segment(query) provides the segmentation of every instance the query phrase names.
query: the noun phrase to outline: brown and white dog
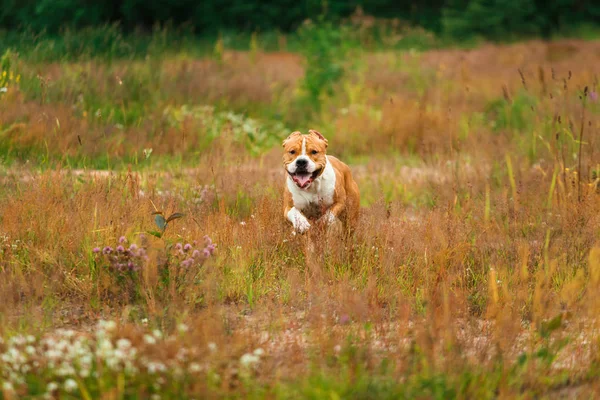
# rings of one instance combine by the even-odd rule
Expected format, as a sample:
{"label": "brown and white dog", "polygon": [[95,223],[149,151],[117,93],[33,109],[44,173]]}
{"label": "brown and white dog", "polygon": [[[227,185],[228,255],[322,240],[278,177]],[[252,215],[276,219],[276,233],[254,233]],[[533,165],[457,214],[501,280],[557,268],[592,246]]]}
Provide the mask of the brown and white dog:
{"label": "brown and white dog", "polygon": [[352,231],[356,224],[359,216],[360,199],[359,190],[348,166],[336,158],[326,154],[328,142],[321,133],[311,129],[308,135],[304,135],[299,132],[294,132],[283,141],[284,152],[283,161],[286,173],[286,186],[284,190],[284,215],[293,225],[296,232],[302,233],[307,231],[311,226],[311,222],[328,226],[340,218],[346,230]]}

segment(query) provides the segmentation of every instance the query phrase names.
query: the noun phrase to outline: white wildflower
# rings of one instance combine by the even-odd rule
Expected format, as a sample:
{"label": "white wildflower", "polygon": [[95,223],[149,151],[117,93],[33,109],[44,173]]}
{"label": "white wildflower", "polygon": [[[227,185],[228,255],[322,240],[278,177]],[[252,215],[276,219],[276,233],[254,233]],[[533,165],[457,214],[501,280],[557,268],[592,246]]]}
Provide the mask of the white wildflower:
{"label": "white wildflower", "polygon": [[118,349],[114,351],[113,355],[116,360],[121,360],[125,358],[125,354],[122,350]]}
{"label": "white wildflower", "polygon": [[73,330],[69,329],[68,330],[64,330],[61,332],[63,336],[65,336],[67,338],[71,338],[75,336],[76,334],[77,333]]}
{"label": "white wildflower", "polygon": [[262,348],[258,348],[254,350],[253,354],[259,357],[263,355],[264,355],[264,350]]}
{"label": "white wildflower", "polygon": [[57,391],[59,387],[58,383],[54,382],[51,382],[47,384],[46,390],[51,393],[52,392]]}
{"label": "white wildflower", "polygon": [[65,340],[61,340],[56,344],[56,347],[59,351],[63,352],[68,350],[70,348],[71,344],[71,343]]}
{"label": "white wildflower", "polygon": [[147,364],[148,373],[153,374],[154,374],[157,372],[164,372],[166,369],[165,365],[163,363],[159,362],[151,362]]}
{"label": "white wildflower", "polygon": [[240,359],[240,364],[244,367],[249,367],[253,365],[258,363],[260,360],[259,356],[249,353],[245,353]]}
{"label": "white wildflower", "polygon": [[202,370],[201,365],[195,362],[194,362],[190,364],[188,368],[189,372],[193,374],[193,373],[197,373],[201,371]]}
{"label": "white wildflower", "polygon": [[20,374],[15,373],[17,372],[10,372],[8,376],[8,381],[15,384],[19,385],[23,385],[25,382],[23,376]]}
{"label": "white wildflower", "polygon": [[110,321],[100,320],[98,323],[98,329],[97,333],[101,335],[103,335],[105,331],[108,332],[115,330],[117,326],[116,322],[111,320]]}
{"label": "white wildflower", "polygon": [[121,350],[125,350],[125,351],[131,348],[131,344],[130,340],[123,338],[121,339],[120,339],[116,342],[117,348]]}
{"label": "white wildflower", "polygon": [[109,358],[105,360],[107,367],[114,371],[117,371],[119,368],[119,364],[120,366],[119,360],[116,358]]}
{"label": "white wildflower", "polygon": [[213,342],[209,342],[208,345],[208,349],[212,352],[218,351],[217,350],[217,345]]}
{"label": "white wildflower", "polygon": [[14,390],[14,388],[11,382],[7,381],[4,381],[2,385],[2,387],[3,391],[8,392],[13,392]]}
{"label": "white wildflower", "polygon": [[153,345],[157,342],[155,337],[151,335],[145,334],[143,338],[145,343],[149,345]]}
{"label": "white wildflower", "polygon": [[57,360],[62,357],[62,352],[58,350],[51,348],[46,351],[45,355],[47,359],[52,360],[52,361]]}
{"label": "white wildflower", "polygon": [[78,386],[77,382],[73,379],[67,379],[64,383],[64,387],[65,391],[70,392],[74,391]]}
{"label": "white wildflower", "polygon": [[20,335],[19,335],[12,337],[9,341],[9,345],[23,345],[27,342],[26,338]]}
{"label": "white wildflower", "polygon": [[63,361],[60,365],[55,371],[56,375],[61,376],[71,376],[75,374],[75,370],[72,365],[70,365],[67,361]]}

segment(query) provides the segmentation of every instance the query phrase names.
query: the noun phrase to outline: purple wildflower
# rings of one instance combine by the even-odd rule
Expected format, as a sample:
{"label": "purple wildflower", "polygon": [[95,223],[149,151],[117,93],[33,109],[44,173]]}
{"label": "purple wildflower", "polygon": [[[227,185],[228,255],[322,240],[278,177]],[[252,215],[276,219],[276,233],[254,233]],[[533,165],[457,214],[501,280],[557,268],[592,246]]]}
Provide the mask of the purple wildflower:
{"label": "purple wildflower", "polygon": [[590,100],[593,102],[596,102],[598,99],[598,92],[594,90],[589,93]]}
{"label": "purple wildflower", "polygon": [[350,318],[347,314],[343,314],[345,315],[340,316],[339,321],[340,324],[344,325],[349,323],[350,322]]}
{"label": "purple wildflower", "polygon": [[210,252],[206,247],[203,251],[204,258],[205,257],[207,258],[210,257],[211,253]]}
{"label": "purple wildflower", "polygon": [[[120,273],[139,271],[144,264],[144,262],[148,259],[146,249],[137,245],[138,244],[131,243],[127,249],[121,244],[114,248],[107,246],[101,251],[104,255],[104,259],[108,265],[106,266],[109,268]],[[120,237],[119,243],[124,243],[128,241],[124,238],[126,237]],[[96,252],[100,251],[97,247],[93,250]]]}
{"label": "purple wildflower", "polygon": [[177,250],[181,250],[182,249],[182,245],[181,243],[177,243],[175,246],[176,251]]}
{"label": "purple wildflower", "polygon": [[182,260],[181,266],[185,268],[189,268],[193,263],[193,259],[187,259],[183,261]]}
{"label": "purple wildflower", "polygon": [[93,250],[94,253],[98,253],[102,250],[98,247],[95,247]]}
{"label": "purple wildflower", "polygon": [[189,243],[185,245],[183,249],[184,249],[185,252],[189,251],[192,247]]}
{"label": "purple wildflower", "polygon": [[194,258],[198,258],[200,255],[200,251],[198,250],[194,250],[192,254],[193,259]]}
{"label": "purple wildflower", "polygon": [[206,248],[206,250],[208,250],[211,256],[212,254],[213,256],[214,250],[215,252],[216,245],[211,243],[212,244],[209,244]]}

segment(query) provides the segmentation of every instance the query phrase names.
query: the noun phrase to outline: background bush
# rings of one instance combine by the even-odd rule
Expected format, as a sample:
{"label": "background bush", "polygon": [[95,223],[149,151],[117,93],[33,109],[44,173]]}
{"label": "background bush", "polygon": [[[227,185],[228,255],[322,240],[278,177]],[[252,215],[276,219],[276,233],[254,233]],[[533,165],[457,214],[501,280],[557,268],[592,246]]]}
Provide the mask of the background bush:
{"label": "background bush", "polygon": [[176,27],[186,26],[198,34],[216,33],[222,31],[294,31],[305,19],[312,19],[324,13],[332,20],[348,17],[360,5],[366,14],[378,17],[398,18],[435,32],[458,36],[480,35],[494,39],[517,35],[540,34],[546,36],[569,29],[581,24],[597,24],[600,20],[600,4],[594,0],[434,0],[419,1],[393,0],[299,0],[173,0],[168,2],[157,0],[109,0],[102,2],[83,0],[0,0],[0,28],[8,30],[28,30],[53,34],[69,29],[117,23],[126,31],[141,30],[150,30],[157,24],[171,24]]}

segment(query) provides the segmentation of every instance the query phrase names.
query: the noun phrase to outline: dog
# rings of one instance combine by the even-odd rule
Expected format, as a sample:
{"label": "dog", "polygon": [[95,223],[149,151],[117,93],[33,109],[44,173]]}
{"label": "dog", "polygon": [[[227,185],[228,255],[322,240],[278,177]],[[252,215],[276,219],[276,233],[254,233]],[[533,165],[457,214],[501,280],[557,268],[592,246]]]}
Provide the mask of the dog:
{"label": "dog", "polygon": [[329,227],[338,219],[342,222],[345,232],[353,232],[358,220],[360,207],[360,199],[359,188],[353,178],[349,167],[341,161],[334,157],[326,154],[328,142],[322,134],[314,130],[309,130],[307,136],[297,131],[289,135],[283,142],[284,153],[283,157],[286,179],[284,194],[284,216],[293,226],[296,233],[305,233],[313,225]]}

